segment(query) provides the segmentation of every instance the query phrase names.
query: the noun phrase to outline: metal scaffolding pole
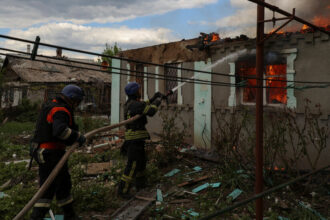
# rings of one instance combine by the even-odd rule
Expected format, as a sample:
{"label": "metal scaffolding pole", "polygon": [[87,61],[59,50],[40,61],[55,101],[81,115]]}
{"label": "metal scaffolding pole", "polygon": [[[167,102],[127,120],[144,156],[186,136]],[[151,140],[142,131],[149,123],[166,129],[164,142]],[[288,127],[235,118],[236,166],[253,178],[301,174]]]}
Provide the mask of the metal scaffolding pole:
{"label": "metal scaffolding pole", "polygon": [[[263,82],[264,58],[263,59],[264,53],[264,22],[258,22],[264,20],[264,7],[258,4],[257,9],[257,21],[256,54],[256,68],[257,82],[257,86],[262,86],[256,89],[256,148],[255,152],[256,158],[256,167],[255,174],[256,178],[255,185],[255,194],[260,194],[263,190],[263,87],[262,89]],[[256,220],[263,220],[263,201],[262,196],[256,200]]]}
{"label": "metal scaffolding pole", "polygon": [[[268,3],[264,2],[264,0],[247,0],[249,1],[258,4],[258,6],[262,6],[267,8],[273,11],[286,16],[291,17],[292,17],[292,20],[294,20],[306,25],[314,29],[324,33],[330,35],[330,32],[319,27],[299,17],[295,16],[295,14],[294,13],[290,13],[279,8],[275,6]],[[259,22],[265,22],[264,18],[263,20],[259,20]],[[266,21],[268,21],[267,19]]]}

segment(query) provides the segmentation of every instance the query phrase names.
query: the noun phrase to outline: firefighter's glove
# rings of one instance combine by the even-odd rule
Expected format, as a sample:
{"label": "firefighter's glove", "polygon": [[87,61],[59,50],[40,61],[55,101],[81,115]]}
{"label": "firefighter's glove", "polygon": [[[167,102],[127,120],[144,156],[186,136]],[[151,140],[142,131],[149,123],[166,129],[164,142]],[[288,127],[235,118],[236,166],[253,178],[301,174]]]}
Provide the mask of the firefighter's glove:
{"label": "firefighter's glove", "polygon": [[78,138],[77,141],[79,143],[79,147],[81,147],[86,141],[86,137],[85,136],[81,134]]}
{"label": "firefighter's glove", "polygon": [[155,104],[154,101],[158,98],[160,98],[164,96],[162,93],[158,92],[156,92],[153,97],[149,100],[151,104],[152,103]]}
{"label": "firefighter's glove", "polygon": [[161,103],[161,99],[157,98],[153,103],[153,105],[156,105],[158,107]]}

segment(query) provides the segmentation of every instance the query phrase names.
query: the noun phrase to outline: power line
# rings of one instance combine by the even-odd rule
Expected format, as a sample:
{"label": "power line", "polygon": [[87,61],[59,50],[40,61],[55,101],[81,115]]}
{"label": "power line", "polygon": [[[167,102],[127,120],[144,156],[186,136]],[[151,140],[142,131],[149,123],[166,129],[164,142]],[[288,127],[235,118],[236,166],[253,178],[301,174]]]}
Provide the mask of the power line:
{"label": "power line", "polygon": [[[291,80],[273,79],[269,79],[265,78],[264,81],[276,81],[293,83],[318,84],[323,84],[320,86],[304,86],[296,87],[297,89],[306,88],[323,88],[329,86],[330,86],[330,82],[324,81],[326,82],[314,81],[307,81]],[[127,71],[146,74],[149,75],[160,76],[156,74],[148,72],[144,72],[122,68],[114,67],[108,67],[110,68],[119,70],[123,71]],[[100,67],[104,67],[103,66],[98,64],[73,60],[66,60],[70,62],[87,65]],[[0,48],[0,50],[11,52],[19,53],[27,55],[31,55],[31,53],[15,50],[4,48]],[[252,76],[245,76],[239,75],[238,77],[240,77],[244,79],[244,80],[239,83],[237,83],[241,85],[245,80],[250,79],[257,80],[257,78]],[[60,58],[56,57],[49,56],[43,55],[37,55],[37,56],[56,60],[65,61],[65,60]],[[171,78],[175,78],[182,80],[192,80],[191,78],[181,77],[176,77],[173,76],[169,77],[165,77],[165,79]],[[295,88],[290,85],[286,87],[264,87],[267,88]],[[196,79],[196,81],[199,81],[208,83],[211,81],[205,80]],[[270,74],[267,78],[272,77]],[[231,75],[231,77],[236,77],[238,76],[235,76]],[[190,71],[194,71],[192,68]],[[259,88],[257,87],[251,87],[254,88]],[[231,83],[230,85],[235,85]],[[82,67],[77,67],[80,68],[84,68]],[[222,83],[226,83],[224,82],[219,82]],[[7,54],[10,55],[12,54]]]}
{"label": "power line", "polygon": [[[111,58],[112,59],[116,59],[123,60],[128,62],[132,62],[150,65],[157,66],[165,68],[169,68],[187,71],[189,71],[208,74],[229,77],[237,77],[234,75],[230,75],[225,73],[213,72],[192,69],[180,67],[165,65],[167,64],[158,64],[150,62],[139,61],[137,60],[120,57],[107,55],[88,51],[65,47],[57,45],[54,45],[40,42],[37,44],[41,45],[54,48],[59,48],[75,52],[98,56]],[[310,81],[302,81],[288,80],[276,79],[272,79],[272,81],[288,82],[297,83],[301,83],[322,84],[330,84],[330,82]],[[35,42],[30,40],[3,35],[0,34],[0,37],[12,40],[21,41],[23,42],[35,44]],[[255,77],[250,75],[246,76],[247,75],[240,75],[245,79],[249,79],[262,80],[264,81],[269,80],[264,78],[260,79],[255,76]],[[7,49],[5,48],[0,48],[0,49],[5,50]],[[41,55],[36,55],[39,56]]]}
{"label": "power line", "polygon": [[[205,84],[209,85],[214,84],[214,85],[223,84],[223,85],[227,84],[230,86],[235,86],[235,84],[232,84],[224,82],[212,82],[207,80],[191,79],[192,78],[176,77],[173,76],[169,77],[163,77],[154,73],[150,73],[132,70],[119,68],[112,68],[115,69],[123,70],[129,72],[129,71],[139,73],[144,73],[148,75],[152,75],[155,77],[146,76],[142,76],[144,77],[152,79],[156,79],[172,81],[187,82],[199,84]],[[135,74],[134,75],[127,73],[123,73],[105,70],[100,70],[86,67],[70,65],[69,64],[59,63],[43,60],[35,60],[35,61],[44,63],[48,63],[50,64],[64,66],[73,68],[84,69],[99,72],[103,72],[108,74],[110,73],[128,76],[134,76],[139,77],[139,75]],[[103,67],[97,64],[93,64],[76,61],[70,60],[57,59],[57,60],[69,62],[73,63],[86,64],[94,66],[101,67]],[[22,59],[30,60],[30,58],[14,55],[10,54],[0,53],[0,54]]]}
{"label": "power line", "polygon": [[[263,86],[261,87],[256,86],[246,85],[244,81],[240,83],[232,84],[233,83],[219,82],[215,82],[204,80],[193,79],[189,78],[173,77],[168,78],[161,75],[159,75],[152,73],[148,73],[151,75],[155,75],[153,76],[143,76],[146,78],[151,79],[155,79],[167,81],[173,81],[185,83],[198,84],[212,85],[217,86],[231,87],[246,88],[259,88],[280,89],[288,89],[288,87]],[[80,66],[76,66],[67,64],[59,63],[43,60],[36,59],[35,61],[45,63],[73,68],[84,69],[92,71],[116,74],[127,76],[131,76],[140,77],[136,74],[133,74],[118,72],[103,70],[101,70],[90,68]],[[10,54],[0,53],[0,55],[11,56],[17,58],[23,59],[30,60],[30,58],[14,55]],[[63,60],[60,61],[77,62],[79,63],[79,61]],[[131,71],[128,69],[124,69],[128,72]],[[294,89],[296,87],[290,87],[290,89]],[[311,88],[315,88],[318,86],[314,86]],[[98,67],[102,67],[96,64]],[[323,87],[317,87],[320,88],[325,88]],[[138,71],[133,71],[136,72],[140,72]]]}
{"label": "power line", "polygon": [[[301,89],[318,88],[324,88],[330,86],[330,85],[310,86],[299,87],[291,86],[282,87],[268,86],[264,86],[260,87],[256,86],[246,85],[246,81],[243,81],[235,84],[223,82],[216,82],[205,80],[201,80],[189,78],[175,77],[167,77],[160,75],[155,74],[153,73],[149,73],[149,74],[154,76],[142,76],[149,79],[155,79],[167,81],[172,81],[188,83],[196,84],[200,84],[229,87],[248,88],[258,88],[281,89],[298,89],[303,90]],[[79,66],[77,66],[66,64],[57,63],[49,61],[41,60],[34,60],[38,62],[53,64],[54,65],[64,66],[73,68],[84,69],[99,72],[109,73],[122,75],[140,77],[136,74],[133,74],[118,72],[103,70],[101,70],[90,68]],[[6,55],[14,57],[23,59],[30,60],[29,58],[25,57],[18,56],[1,53],[0,54],[1,55]],[[65,60],[59,59],[62,61],[74,62],[78,62],[79,64],[79,61],[75,61]],[[123,69],[128,72],[131,70],[127,69]],[[139,73],[143,73],[145,72],[133,71]],[[95,65],[99,67],[101,67],[100,65],[94,64]]]}
{"label": "power line", "polygon": [[[208,71],[198,70],[194,70],[187,68],[178,67],[172,66],[168,66],[164,64],[160,64],[149,62],[142,61],[131,59],[120,57],[107,55],[88,51],[71,48],[62,46],[39,42],[38,44],[44,46],[55,48],[59,48],[70,51],[87,54],[96,56],[105,57],[113,59],[118,59],[123,60],[129,62],[139,63],[149,65],[157,66],[162,67],[166,67],[175,69],[179,69],[189,71],[199,72],[209,74],[219,75],[228,77],[228,74],[222,73],[213,73]],[[33,41],[20,38],[3,35],[0,34],[0,37],[12,40],[14,40],[28,43],[35,44],[35,42]]]}
{"label": "power line", "polygon": [[[183,82],[197,84],[202,84],[220,86],[225,86],[242,87],[242,85],[240,84],[234,84],[222,82],[213,82],[205,80],[192,79],[186,78],[183,79],[179,77],[172,77],[168,78],[163,76],[151,73],[148,74],[153,75],[155,76],[143,76],[144,78],[153,79]],[[34,61],[51,64],[56,65],[69,67],[74,68],[82,69],[99,72],[103,72],[109,74],[109,73],[122,75],[127,76],[131,76],[140,77],[136,74],[133,74],[118,72],[103,70],[99,70],[91,68],[66,64],[53,62],[44,60],[35,59]],[[9,54],[1,53],[0,54],[1,55],[6,55],[22,59],[31,60],[28,58]],[[70,60],[68,60],[68,62],[73,62]],[[126,71],[130,71],[128,68]],[[140,71],[136,71],[134,72],[138,72]]]}

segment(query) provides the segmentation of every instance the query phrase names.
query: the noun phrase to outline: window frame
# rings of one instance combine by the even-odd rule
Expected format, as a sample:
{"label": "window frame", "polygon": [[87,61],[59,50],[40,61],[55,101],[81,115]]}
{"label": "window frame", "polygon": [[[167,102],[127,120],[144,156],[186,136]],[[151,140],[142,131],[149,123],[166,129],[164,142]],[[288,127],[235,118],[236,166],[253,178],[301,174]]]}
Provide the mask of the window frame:
{"label": "window frame", "polygon": [[[265,88],[266,86],[266,80],[263,80],[263,104],[264,106],[279,107],[284,107],[288,104],[286,103],[268,103],[267,100],[267,88]],[[255,106],[256,104],[256,102],[245,102],[244,99],[244,87],[240,88],[236,88],[239,90],[239,98],[240,102],[242,105],[251,106]],[[263,74],[263,79],[266,79],[268,75],[267,76],[265,72]],[[286,70],[285,77],[287,80],[287,72]],[[286,92],[288,92],[288,89],[286,89]],[[284,64],[287,65],[287,63]],[[275,63],[274,65],[276,65]],[[287,96],[288,98],[288,95]]]}
{"label": "window frame", "polygon": [[[179,62],[175,62],[177,63],[165,63],[164,66],[164,87],[165,93],[169,90],[174,88],[179,85],[179,83],[182,81],[178,79],[176,82],[178,84],[172,88],[167,88],[167,81],[168,83],[166,72],[167,74],[167,66],[181,67],[179,66],[183,64]],[[176,105],[180,104],[179,103],[179,93],[177,89],[176,91],[169,97],[173,99],[169,99],[174,101],[173,102],[169,102],[169,104]],[[179,77],[179,73],[178,69],[175,69],[176,72],[175,75],[167,77],[169,78],[171,77],[175,77],[177,78]],[[170,67],[169,69],[171,69]]]}

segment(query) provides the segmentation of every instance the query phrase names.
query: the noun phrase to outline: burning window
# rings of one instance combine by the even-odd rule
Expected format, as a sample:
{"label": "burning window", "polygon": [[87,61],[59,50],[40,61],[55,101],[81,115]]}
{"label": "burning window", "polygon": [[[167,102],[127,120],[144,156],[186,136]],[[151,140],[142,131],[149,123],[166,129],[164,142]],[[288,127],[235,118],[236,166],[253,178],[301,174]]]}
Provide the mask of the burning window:
{"label": "burning window", "polygon": [[[286,64],[266,64],[265,69],[264,81],[263,85],[266,87],[262,90],[264,91],[265,100],[264,100],[266,104],[287,104],[287,94],[286,85],[287,87],[286,78]],[[238,77],[237,81],[246,81],[246,86],[242,90],[242,99],[243,103],[256,103],[256,89],[257,81],[252,77],[256,77],[256,73],[255,62],[251,61],[251,62],[236,62],[237,77]]]}
{"label": "burning window", "polygon": [[[177,78],[178,74],[177,73],[177,69],[175,68],[170,68],[173,67],[178,67],[178,65],[177,63],[174,63],[170,64],[166,64],[164,72],[165,82],[165,91],[168,91],[174,88],[178,85]],[[168,99],[169,104],[176,104],[177,102],[177,91],[175,91],[173,95],[169,96]]]}
{"label": "burning window", "polygon": [[[285,89],[287,85],[286,80],[286,64],[277,64],[275,65],[267,65],[266,68],[266,102],[274,104],[279,103],[286,104],[287,102],[287,90]],[[273,88],[267,88],[269,87],[275,87]]]}

